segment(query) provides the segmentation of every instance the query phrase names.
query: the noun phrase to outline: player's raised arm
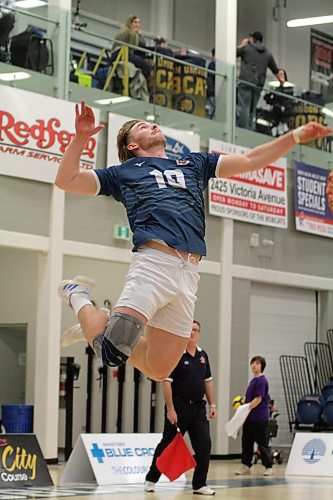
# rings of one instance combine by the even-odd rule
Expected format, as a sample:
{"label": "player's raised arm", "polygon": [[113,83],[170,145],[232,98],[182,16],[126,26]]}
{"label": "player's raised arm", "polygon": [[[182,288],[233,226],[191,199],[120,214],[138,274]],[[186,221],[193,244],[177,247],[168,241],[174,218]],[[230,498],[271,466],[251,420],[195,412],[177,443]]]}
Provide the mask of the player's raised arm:
{"label": "player's raised arm", "polygon": [[102,125],[95,126],[95,117],[92,108],[88,106],[82,100],[81,109],[77,103],[75,107],[76,114],[75,125],[76,134],[67,148],[61,161],[55,181],[56,186],[68,192],[80,194],[93,195],[96,191],[96,183],[95,178],[89,170],[80,170],[80,157],[87,141],[91,136],[97,133],[105,127]]}
{"label": "player's raised arm", "polygon": [[297,144],[302,143],[306,143],[318,138],[322,138],[327,136],[333,134],[333,130],[318,123],[314,122],[310,122],[272,141],[256,147],[245,154],[241,155],[237,154],[232,154],[224,156],[219,168],[218,177],[227,177],[245,172],[257,170],[266,166],[272,163],[287,153]]}

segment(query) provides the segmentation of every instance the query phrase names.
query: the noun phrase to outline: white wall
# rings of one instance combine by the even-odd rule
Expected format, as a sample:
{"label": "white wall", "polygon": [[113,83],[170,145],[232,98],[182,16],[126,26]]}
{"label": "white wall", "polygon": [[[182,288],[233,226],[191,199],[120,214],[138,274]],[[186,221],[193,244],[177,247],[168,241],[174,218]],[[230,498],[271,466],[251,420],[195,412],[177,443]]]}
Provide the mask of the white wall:
{"label": "white wall", "polygon": [[[249,360],[257,354],[266,358],[267,366],[264,373],[268,379],[270,397],[274,400],[280,415],[278,416],[279,430],[278,435],[274,442],[278,446],[291,446],[293,435],[289,432],[288,418],[279,362],[280,355],[295,355],[300,356],[304,355],[304,343],[308,341],[315,341],[315,295],[313,291],[253,283],[251,286],[250,313]],[[249,369],[249,379],[254,378],[252,373]]]}

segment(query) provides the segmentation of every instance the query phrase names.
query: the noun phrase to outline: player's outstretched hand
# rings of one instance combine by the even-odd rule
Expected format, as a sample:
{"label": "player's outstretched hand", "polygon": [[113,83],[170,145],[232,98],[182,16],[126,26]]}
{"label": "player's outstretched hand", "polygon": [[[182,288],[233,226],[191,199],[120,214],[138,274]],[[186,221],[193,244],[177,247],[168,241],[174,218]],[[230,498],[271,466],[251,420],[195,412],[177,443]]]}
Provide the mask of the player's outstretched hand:
{"label": "player's outstretched hand", "polygon": [[75,120],[75,124],[76,134],[86,136],[87,138],[92,136],[101,131],[104,127],[104,125],[95,126],[95,116],[92,108],[86,105],[85,101],[81,101],[81,111],[80,106],[76,103],[75,110],[76,115]]}
{"label": "player's outstretched hand", "polygon": [[302,143],[306,143],[314,140],[315,139],[322,138],[333,134],[333,130],[330,128],[316,122],[310,122],[294,130],[293,133],[296,142]]}

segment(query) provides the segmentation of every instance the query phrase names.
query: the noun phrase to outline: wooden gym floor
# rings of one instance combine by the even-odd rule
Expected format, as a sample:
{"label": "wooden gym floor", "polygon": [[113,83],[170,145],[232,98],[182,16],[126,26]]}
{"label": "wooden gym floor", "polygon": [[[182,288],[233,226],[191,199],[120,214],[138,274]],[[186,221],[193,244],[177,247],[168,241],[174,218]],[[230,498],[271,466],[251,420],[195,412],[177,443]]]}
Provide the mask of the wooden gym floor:
{"label": "wooden gym floor", "polygon": [[[333,500],[333,478],[293,477],[286,478],[284,474],[286,465],[274,465],[274,477],[262,477],[263,466],[259,465],[254,466],[252,475],[248,477],[235,477],[234,472],[239,465],[239,461],[211,461],[208,479],[208,483],[216,492],[214,499],[245,500]],[[75,500],[110,500],[114,499],[139,500],[153,500],[159,498],[163,500],[180,500],[206,498],[198,495],[193,496],[190,482],[184,486],[176,483],[164,484],[157,484],[157,493],[144,493],[142,484],[136,485],[99,487],[92,485],[76,485],[72,487],[61,487],[57,486],[63,470],[63,465],[49,466],[50,472],[56,486],[50,489],[37,488],[14,490],[0,490],[0,500],[32,498],[62,498],[75,497]],[[185,475],[191,481],[191,472]]]}

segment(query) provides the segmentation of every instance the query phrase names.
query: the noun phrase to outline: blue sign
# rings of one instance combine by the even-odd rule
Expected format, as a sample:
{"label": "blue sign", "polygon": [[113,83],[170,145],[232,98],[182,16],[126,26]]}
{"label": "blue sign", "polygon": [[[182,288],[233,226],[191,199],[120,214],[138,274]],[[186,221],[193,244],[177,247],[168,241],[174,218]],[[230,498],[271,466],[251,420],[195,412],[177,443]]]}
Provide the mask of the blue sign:
{"label": "blue sign", "polygon": [[317,438],[309,441],[305,444],[302,450],[302,456],[304,461],[308,464],[312,464],[319,463],[320,459],[324,457],[326,450],[326,446],[323,440]]}
{"label": "blue sign", "polygon": [[295,195],[295,208],[296,230],[333,238],[333,171],[309,165],[299,162],[295,162],[295,179],[294,183]]}
{"label": "blue sign", "polygon": [[190,149],[183,143],[168,136],[165,136],[166,140],[167,140],[166,151],[167,156],[171,159],[176,160],[190,153]]}

